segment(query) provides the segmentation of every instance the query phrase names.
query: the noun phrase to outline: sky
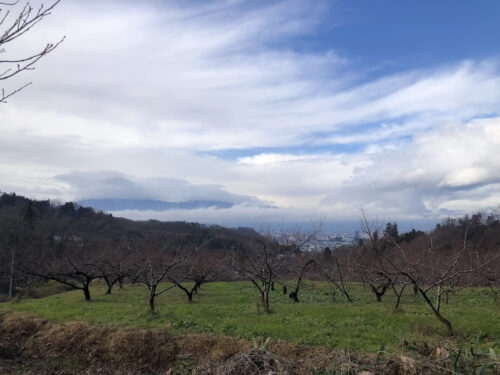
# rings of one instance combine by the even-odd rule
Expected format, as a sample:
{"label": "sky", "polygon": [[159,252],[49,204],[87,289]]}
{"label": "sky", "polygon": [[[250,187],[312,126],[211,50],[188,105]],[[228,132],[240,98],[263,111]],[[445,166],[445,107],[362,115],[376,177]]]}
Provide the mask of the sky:
{"label": "sky", "polygon": [[[359,222],[360,208],[382,220],[396,220],[408,226],[428,228],[444,218],[479,211],[500,213],[500,2],[494,0],[476,1],[363,1],[359,0],[315,1],[193,1],[63,0],[46,19],[18,40],[3,46],[2,58],[22,56],[67,36],[56,50],[38,62],[35,69],[0,83],[7,91],[30,81],[34,83],[0,106],[0,192],[14,192],[34,198],[112,204],[114,215],[137,219],[183,220],[232,226],[324,222],[344,228]],[[179,202],[167,208],[163,202]]]}

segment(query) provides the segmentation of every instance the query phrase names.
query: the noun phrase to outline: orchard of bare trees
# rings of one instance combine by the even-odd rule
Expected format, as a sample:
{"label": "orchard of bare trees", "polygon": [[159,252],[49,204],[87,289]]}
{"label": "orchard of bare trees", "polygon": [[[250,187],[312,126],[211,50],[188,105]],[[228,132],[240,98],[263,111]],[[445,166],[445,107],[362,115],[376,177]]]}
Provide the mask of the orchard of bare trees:
{"label": "orchard of bare trees", "polygon": [[495,300],[500,290],[500,222],[496,216],[479,214],[444,221],[429,233],[413,231],[400,235],[392,222],[382,226],[362,215],[361,226],[364,237],[357,244],[315,252],[302,251],[303,247],[317,235],[317,230],[293,236],[293,243],[267,233],[262,234],[252,231],[185,223],[136,222],[118,218],[70,203],[62,205],[46,201],[35,201],[4,193],[0,198],[0,253],[2,277],[0,284],[3,293],[11,298],[16,294],[26,293],[30,286],[51,280],[69,289],[81,290],[83,300],[92,300],[91,286],[99,280],[106,286],[106,293],[110,295],[115,286],[121,288],[125,284],[144,284],[146,309],[155,312],[157,308],[157,297],[175,289],[182,291],[188,303],[194,303],[194,297],[208,283],[216,281],[246,281],[253,285],[256,297],[266,314],[274,313],[270,296],[274,293],[286,294],[292,303],[301,303],[301,299],[308,291],[303,289],[304,281],[321,281],[330,286],[331,303],[344,302],[355,303],[358,299],[352,285],[362,285],[373,297],[373,303],[379,303],[392,293],[397,310],[404,304],[405,291],[421,301],[451,335],[455,331],[444,307],[455,294],[466,288],[484,287]]}

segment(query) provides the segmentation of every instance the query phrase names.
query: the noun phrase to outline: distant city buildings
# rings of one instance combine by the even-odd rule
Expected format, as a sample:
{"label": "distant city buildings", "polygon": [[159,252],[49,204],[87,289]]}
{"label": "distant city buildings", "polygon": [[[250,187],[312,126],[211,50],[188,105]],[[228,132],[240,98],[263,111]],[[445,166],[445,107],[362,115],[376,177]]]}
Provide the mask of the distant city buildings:
{"label": "distant city buildings", "polygon": [[[354,232],[323,232],[316,235],[315,238],[308,241],[301,248],[302,251],[321,251],[327,247],[334,249],[341,246],[357,243],[361,238],[359,230]],[[295,234],[288,234],[280,232],[273,233],[273,237],[281,243],[284,244],[296,244],[303,241],[303,236]]]}

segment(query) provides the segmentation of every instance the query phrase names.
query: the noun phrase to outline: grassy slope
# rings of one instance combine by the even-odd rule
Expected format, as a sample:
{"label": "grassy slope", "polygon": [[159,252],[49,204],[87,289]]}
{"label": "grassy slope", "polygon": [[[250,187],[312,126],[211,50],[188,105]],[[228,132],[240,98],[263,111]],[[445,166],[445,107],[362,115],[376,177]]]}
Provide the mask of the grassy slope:
{"label": "grassy slope", "polygon": [[[268,316],[260,312],[256,290],[250,283],[214,283],[205,286],[192,304],[188,304],[185,296],[180,290],[172,290],[157,298],[158,315],[151,316],[147,309],[147,289],[142,286],[126,286],[123,290],[115,289],[112,295],[104,295],[105,288],[97,285],[92,289],[93,301],[85,302],[81,291],[74,291],[34,300],[24,300],[0,305],[0,309],[30,312],[47,319],[58,321],[84,320],[110,327],[134,327],[149,328],[168,327],[171,331],[218,332],[250,339],[268,337],[277,340],[289,341],[304,344],[323,345],[365,352],[378,351],[383,343],[387,350],[394,351],[404,338],[409,342],[420,341],[435,343],[443,340],[444,329],[421,300],[415,301],[409,290],[402,302],[402,311],[393,311],[394,297],[388,292],[382,303],[376,303],[373,295],[363,291],[362,286],[354,286],[355,303],[348,303],[342,300],[332,303],[328,285],[317,282],[307,282],[300,294],[301,303],[294,304],[278,290],[272,293],[271,305],[274,313]],[[450,304],[442,307],[444,315],[450,319],[459,333],[458,338],[463,344],[470,342],[476,344],[480,334],[484,346],[500,349],[500,318],[499,305],[494,303],[491,297],[476,289],[464,291],[451,298]]]}

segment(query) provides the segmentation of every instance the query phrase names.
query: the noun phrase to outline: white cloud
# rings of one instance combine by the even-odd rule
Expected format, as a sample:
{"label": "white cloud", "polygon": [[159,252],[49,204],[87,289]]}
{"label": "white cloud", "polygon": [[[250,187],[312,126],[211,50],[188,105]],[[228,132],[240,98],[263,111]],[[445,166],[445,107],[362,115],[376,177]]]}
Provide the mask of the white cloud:
{"label": "white cloud", "polygon": [[413,142],[392,150],[385,150],[372,155],[366,154],[372,161],[369,167],[359,169],[355,176],[336,189],[326,200],[339,200],[348,202],[357,199],[362,202],[372,205],[372,209],[381,212],[390,212],[398,216],[404,216],[409,213],[438,217],[442,215],[459,214],[472,210],[485,209],[493,210],[500,202],[500,196],[496,187],[500,182],[500,117],[476,120],[466,123],[448,124],[423,133],[415,134]]}
{"label": "white cloud", "polygon": [[287,154],[267,153],[263,153],[252,156],[238,158],[238,163],[246,165],[260,166],[272,164],[279,164],[292,162],[297,161],[312,161],[318,157],[310,155],[299,155]]}
{"label": "white cloud", "polygon": [[[350,61],[333,50],[316,52],[296,51],[288,44],[289,38],[317,31],[328,2],[280,2],[259,4],[224,1],[207,2],[194,7],[181,2],[65,1],[13,51],[30,50],[65,33],[68,37],[62,46],[39,63],[36,70],[19,77],[12,85],[33,79],[34,85],[0,108],[0,189],[38,197],[54,196],[63,199],[96,198],[107,196],[169,198],[160,185],[164,184],[181,199],[196,195],[199,188],[205,196],[256,197],[252,204],[260,207],[261,200],[280,206],[268,215],[294,218],[329,213],[335,217],[357,217],[359,201],[375,211],[403,217],[434,217],[463,208],[496,206],[497,194],[488,188],[498,181],[500,125],[498,118],[500,107],[500,63],[497,59],[457,62],[421,70],[397,72],[368,81],[363,72],[352,70]],[[229,161],[207,155],[207,151],[254,148],[261,151]],[[105,185],[100,170],[127,179]],[[341,153],[327,147],[337,144],[348,145]],[[236,209],[218,211],[217,215],[236,215]],[[262,207],[252,214],[267,217]],[[209,217],[210,210],[192,213]]]}

